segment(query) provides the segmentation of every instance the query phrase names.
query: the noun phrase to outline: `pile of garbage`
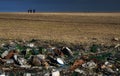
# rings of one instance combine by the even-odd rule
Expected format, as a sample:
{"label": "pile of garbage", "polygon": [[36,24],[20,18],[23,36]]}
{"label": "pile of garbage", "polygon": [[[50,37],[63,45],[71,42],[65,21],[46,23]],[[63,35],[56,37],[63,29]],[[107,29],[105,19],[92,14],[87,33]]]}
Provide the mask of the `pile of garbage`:
{"label": "pile of garbage", "polygon": [[86,45],[79,45],[80,49],[73,50],[69,49],[71,48],[66,46],[62,47],[52,46],[51,45],[45,46],[41,46],[36,42],[38,41],[18,41],[14,40],[16,41],[12,41],[5,43],[1,44],[0,49],[0,75],[7,76],[33,76],[37,75],[38,76],[89,76],[119,76],[120,74],[120,44],[107,46],[98,44]]}

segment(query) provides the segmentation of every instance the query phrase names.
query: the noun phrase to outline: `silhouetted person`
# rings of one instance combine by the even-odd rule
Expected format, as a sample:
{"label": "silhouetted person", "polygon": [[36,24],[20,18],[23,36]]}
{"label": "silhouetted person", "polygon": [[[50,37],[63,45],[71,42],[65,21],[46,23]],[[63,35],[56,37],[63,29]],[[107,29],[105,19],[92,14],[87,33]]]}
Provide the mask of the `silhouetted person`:
{"label": "silhouetted person", "polygon": [[30,13],[30,10],[28,10],[28,13]]}
{"label": "silhouetted person", "polygon": [[36,12],[34,8],[33,11],[34,14]]}
{"label": "silhouetted person", "polygon": [[30,10],[29,10],[31,14],[32,12],[31,8]]}
{"label": "silhouetted person", "polygon": [[28,9],[28,13],[35,13],[37,11],[34,9]]}

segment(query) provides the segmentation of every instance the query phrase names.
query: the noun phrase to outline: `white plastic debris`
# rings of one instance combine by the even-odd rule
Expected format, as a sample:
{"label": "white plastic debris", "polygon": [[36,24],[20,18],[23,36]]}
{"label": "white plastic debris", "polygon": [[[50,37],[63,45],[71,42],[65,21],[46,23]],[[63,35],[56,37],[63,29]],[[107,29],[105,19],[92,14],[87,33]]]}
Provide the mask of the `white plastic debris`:
{"label": "white plastic debris", "polygon": [[29,48],[27,48],[26,51],[26,53],[29,53],[31,49]]}
{"label": "white plastic debris", "polygon": [[51,52],[55,49],[57,48],[55,47],[51,47],[46,49],[50,52]]}
{"label": "white plastic debris", "polygon": [[112,39],[115,41],[119,41],[119,38],[116,37]]}
{"label": "white plastic debris", "polygon": [[116,48],[120,46],[120,44],[118,44],[114,47]]}
{"label": "white plastic debris", "polygon": [[82,67],[92,69],[96,67],[97,65],[95,62],[91,61],[83,64],[82,63]]}
{"label": "white plastic debris", "polygon": [[50,76],[50,73],[48,72],[49,73],[45,73],[44,76]]}
{"label": "white plastic debris", "polygon": [[96,67],[98,65],[94,62],[92,61],[88,62],[87,63],[87,64],[90,70],[91,69],[92,69]]}
{"label": "white plastic debris", "polygon": [[62,65],[64,65],[64,61],[60,58],[57,58],[57,62]]}
{"label": "white plastic debris", "polygon": [[22,65],[25,65],[27,63],[25,59],[23,58],[18,58],[18,62]]}
{"label": "white plastic debris", "polygon": [[5,46],[5,43],[3,43],[2,42],[1,47]]}
{"label": "white plastic debris", "polygon": [[39,57],[37,58],[44,60],[45,59],[45,55],[40,54],[36,56]]}
{"label": "white plastic debris", "polygon": [[4,51],[1,56],[3,58],[8,55],[9,52],[8,51]]}
{"label": "white plastic debris", "polygon": [[76,70],[75,68],[75,72],[77,72],[81,74],[82,74],[86,73],[84,71],[77,68]]}
{"label": "white plastic debris", "polygon": [[31,76],[31,73],[24,73],[24,76]]}
{"label": "white plastic debris", "polygon": [[57,70],[53,69],[52,74],[52,76],[60,76],[60,72]]}
{"label": "white plastic debris", "polygon": [[82,64],[82,67],[87,68],[87,63],[83,63],[85,64]]}
{"label": "white plastic debris", "polygon": [[109,65],[109,62],[107,61],[106,60],[105,65]]}
{"label": "white plastic debris", "polygon": [[19,67],[26,68],[31,68],[31,65],[22,65]]}
{"label": "white plastic debris", "polygon": [[111,73],[114,73],[113,69],[109,68],[107,68],[107,71]]}
{"label": "white plastic debris", "polygon": [[32,47],[36,46],[33,44],[35,43],[29,43],[31,44],[27,44],[27,46]]}
{"label": "white plastic debris", "polygon": [[118,67],[117,69],[116,67],[116,71],[119,71]]}
{"label": "white plastic debris", "polygon": [[97,74],[97,76],[104,76],[102,75],[104,74],[101,73]]}
{"label": "white plastic debris", "polygon": [[17,62],[17,55],[14,55],[14,58]]}

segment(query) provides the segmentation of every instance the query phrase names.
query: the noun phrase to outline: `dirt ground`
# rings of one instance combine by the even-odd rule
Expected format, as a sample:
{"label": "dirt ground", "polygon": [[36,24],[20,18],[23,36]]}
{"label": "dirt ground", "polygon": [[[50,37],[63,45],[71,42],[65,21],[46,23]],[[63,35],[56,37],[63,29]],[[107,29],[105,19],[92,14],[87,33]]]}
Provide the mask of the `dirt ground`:
{"label": "dirt ground", "polygon": [[72,43],[89,43],[93,42],[100,43],[110,43],[112,38],[119,38],[120,40],[120,13],[36,13],[32,14],[24,13],[0,13],[0,40],[5,39],[23,39],[27,40],[31,39],[50,40],[61,42]]}

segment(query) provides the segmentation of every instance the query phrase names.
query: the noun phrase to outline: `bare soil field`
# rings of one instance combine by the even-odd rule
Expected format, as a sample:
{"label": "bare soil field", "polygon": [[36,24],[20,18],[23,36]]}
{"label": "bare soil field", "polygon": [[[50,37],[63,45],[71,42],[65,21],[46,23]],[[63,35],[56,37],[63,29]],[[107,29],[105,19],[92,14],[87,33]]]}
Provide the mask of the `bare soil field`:
{"label": "bare soil field", "polygon": [[76,43],[89,43],[93,42],[102,43],[110,43],[112,38],[117,37],[115,38],[120,38],[120,13],[36,13],[32,14],[24,13],[0,13],[0,39],[23,39],[27,40],[31,39],[50,40],[61,42]]}

